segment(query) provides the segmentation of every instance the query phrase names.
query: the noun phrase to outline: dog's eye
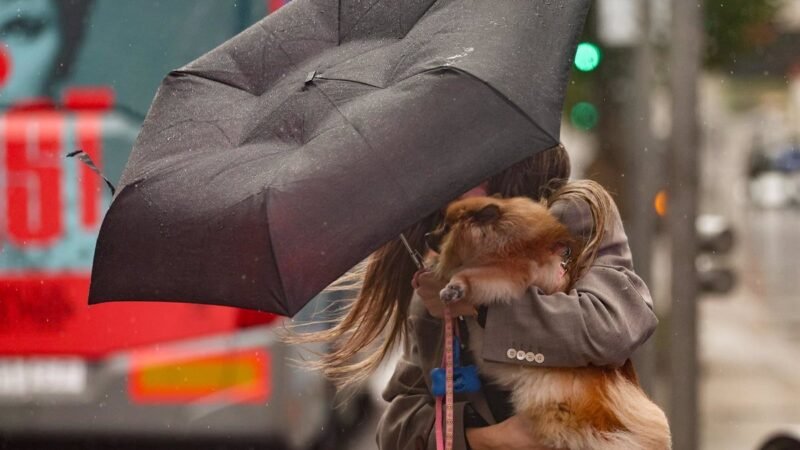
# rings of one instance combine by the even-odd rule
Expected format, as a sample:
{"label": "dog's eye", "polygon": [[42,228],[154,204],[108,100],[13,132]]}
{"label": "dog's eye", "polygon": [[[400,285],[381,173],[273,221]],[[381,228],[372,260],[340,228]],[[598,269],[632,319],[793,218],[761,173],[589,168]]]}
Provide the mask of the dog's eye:
{"label": "dog's eye", "polygon": [[473,214],[472,219],[479,224],[488,224],[494,222],[500,218],[501,214],[500,207],[494,204],[489,204]]}

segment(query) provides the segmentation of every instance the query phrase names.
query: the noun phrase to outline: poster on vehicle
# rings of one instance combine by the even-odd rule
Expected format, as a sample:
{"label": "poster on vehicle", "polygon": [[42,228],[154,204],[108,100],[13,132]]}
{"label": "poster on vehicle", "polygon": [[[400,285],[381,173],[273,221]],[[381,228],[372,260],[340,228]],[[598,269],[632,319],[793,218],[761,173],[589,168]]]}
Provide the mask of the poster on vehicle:
{"label": "poster on vehicle", "polygon": [[[89,308],[86,303],[96,237],[112,196],[102,180],[85,165],[65,155],[78,149],[85,150],[113,183],[119,178],[155,91],[166,74],[205,53],[285,3],[268,0],[138,0],[130,3],[111,0],[29,0],[0,2],[0,355],[73,354],[100,356],[112,350],[229,329],[241,314],[228,309],[185,305],[101,305]],[[126,326],[110,327],[123,319],[131,322]],[[204,316],[204,320],[186,320],[187,315]]]}

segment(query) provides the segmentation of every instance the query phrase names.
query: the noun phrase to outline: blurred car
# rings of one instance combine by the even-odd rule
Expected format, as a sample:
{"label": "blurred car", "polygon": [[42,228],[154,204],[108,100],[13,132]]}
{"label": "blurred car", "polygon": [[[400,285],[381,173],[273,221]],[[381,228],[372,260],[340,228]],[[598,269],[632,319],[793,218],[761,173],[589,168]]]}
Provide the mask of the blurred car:
{"label": "blurred car", "polygon": [[781,430],[773,433],[766,439],[764,443],[759,446],[757,450],[800,450],[800,425],[792,427],[785,427]]}
{"label": "blurred car", "polygon": [[[361,396],[340,409],[332,385],[319,374],[290,363],[297,350],[276,338],[287,319],[268,314],[213,306],[132,302],[86,306],[95,239],[111,196],[101,179],[78,161],[64,157],[75,149],[84,149],[113,181],[119,177],[150,101],[162,76],[235,34],[283,2],[257,0],[187,0],[120,2],[113,0],[30,0],[0,3],[0,120],[0,349],[0,448],[11,448],[29,442],[99,442],[131,443],[192,441],[193,445],[250,443],[263,448],[337,448],[336,440],[367,411]],[[325,307],[331,299],[322,295],[297,316],[301,322]]]}
{"label": "blurred car", "polygon": [[[6,216],[0,258],[0,440],[58,440],[79,438],[126,440],[193,439],[260,443],[272,448],[307,448],[332,441],[335,430],[348,427],[345,419],[361,412],[336,409],[333,388],[321,375],[288,363],[296,351],[278,340],[275,331],[285,319],[268,314],[219,307],[183,304],[132,303],[86,306],[91,250],[107,196],[99,178],[77,162],[60,157],[79,144],[98,161],[109,161],[102,150],[124,144],[129,147],[139,123],[113,108],[113,95],[103,88],[68,89],[61,109],[39,104],[9,112],[3,117],[6,146],[3,165]],[[299,321],[309,319],[314,310],[324,308],[328,299],[323,296],[298,315]]]}
{"label": "blurred car", "polygon": [[791,145],[768,152],[762,149],[756,149],[751,154],[748,165],[748,191],[751,201],[757,206],[765,208],[780,208],[795,205],[800,205],[800,146]]}

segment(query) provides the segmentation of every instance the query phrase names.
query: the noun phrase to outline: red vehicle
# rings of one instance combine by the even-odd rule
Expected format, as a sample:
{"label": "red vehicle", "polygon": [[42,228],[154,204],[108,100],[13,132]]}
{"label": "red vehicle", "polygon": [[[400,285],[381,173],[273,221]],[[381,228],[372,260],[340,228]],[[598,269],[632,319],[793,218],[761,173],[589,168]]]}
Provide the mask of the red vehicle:
{"label": "red vehicle", "polygon": [[[28,0],[0,3],[0,105],[4,108],[0,121],[0,445],[31,440],[58,441],[78,439],[126,441],[187,439],[196,442],[253,442],[269,448],[306,448],[323,443],[333,446],[330,430],[343,426],[342,418],[353,411],[334,412],[333,389],[321,376],[286,363],[296,350],[279,342],[274,331],[285,320],[272,315],[221,307],[156,303],[123,303],[86,306],[94,243],[111,196],[100,178],[79,162],[64,156],[77,148],[86,151],[113,181],[119,176],[148,105],[163,74],[195,58],[280,5],[278,1],[187,0],[120,2],[112,0]],[[301,317],[319,305],[313,302]]]}

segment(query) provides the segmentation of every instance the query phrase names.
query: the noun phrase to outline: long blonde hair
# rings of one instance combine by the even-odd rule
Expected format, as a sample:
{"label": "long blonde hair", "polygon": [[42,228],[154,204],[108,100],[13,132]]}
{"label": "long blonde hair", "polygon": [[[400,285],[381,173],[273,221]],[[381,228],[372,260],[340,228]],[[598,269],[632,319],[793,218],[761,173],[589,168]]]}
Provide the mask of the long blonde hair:
{"label": "long blonde hair", "polygon": [[[365,380],[406,336],[408,312],[413,292],[411,280],[417,269],[400,240],[396,239],[387,243],[369,257],[366,264],[345,278],[350,281],[360,277],[360,287],[357,297],[345,306],[331,328],[318,332],[292,334],[286,339],[293,343],[323,342],[331,344],[330,351],[321,355],[319,360],[310,363],[343,389]],[[605,213],[608,209],[607,198],[601,194],[606,192],[594,182],[567,182],[571,169],[568,155],[562,144],[529,157],[488,180],[487,188],[488,194],[499,194],[504,197],[525,196],[547,203],[560,199],[575,200],[586,197],[591,207],[597,229],[603,231],[605,224]],[[435,228],[442,219],[438,212],[427,217],[403,232],[414,249],[424,249],[424,234]],[[592,250],[579,252],[570,268],[570,275],[578,275],[586,270],[598,248],[600,236],[590,242]]]}
{"label": "long blonde hair", "polygon": [[597,182],[590,180],[574,180],[566,183],[555,190],[542,200],[548,207],[558,200],[578,204],[583,203],[587,205],[592,217],[592,230],[585,236],[575,236],[579,239],[578,250],[572,257],[570,262],[567,266],[567,272],[573,283],[583,276],[593,263],[601,246],[609,221],[609,217],[615,209],[614,201],[606,189]]}

